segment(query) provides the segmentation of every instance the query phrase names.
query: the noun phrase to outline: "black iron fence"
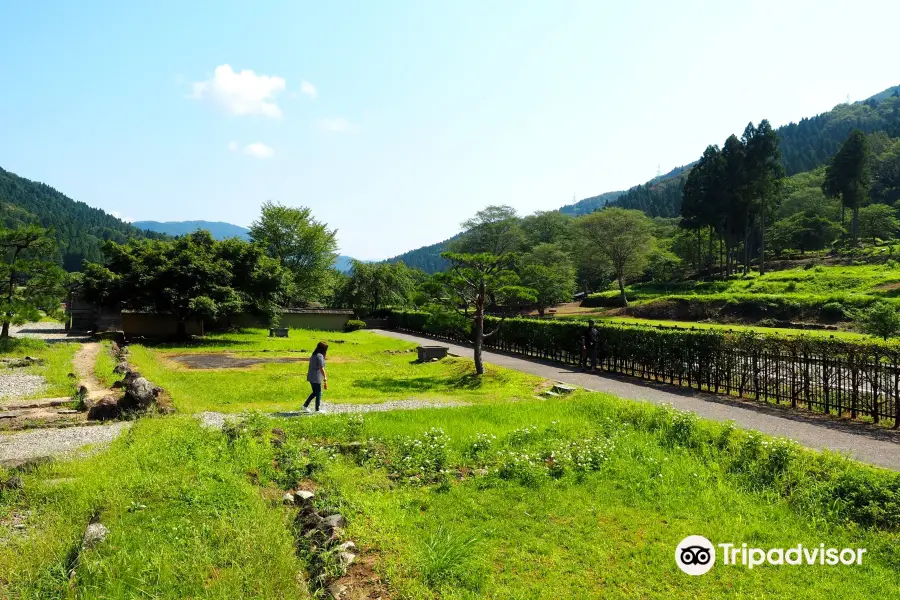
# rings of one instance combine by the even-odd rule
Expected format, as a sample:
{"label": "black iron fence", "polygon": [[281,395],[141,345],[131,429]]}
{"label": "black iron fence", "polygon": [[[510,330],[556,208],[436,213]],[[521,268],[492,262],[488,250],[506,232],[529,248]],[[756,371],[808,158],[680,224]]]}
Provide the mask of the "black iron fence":
{"label": "black iron fence", "polygon": [[[859,342],[811,336],[772,336],[748,332],[624,327],[619,325],[599,324],[598,368],[610,372],[721,394],[737,396],[827,414],[863,419],[896,427],[900,424],[900,345],[892,342],[867,341]],[[581,339],[586,323],[516,318],[506,320],[495,335],[485,340],[485,347],[575,365],[581,360]],[[461,327],[458,321],[431,318],[428,313],[395,311],[389,317],[389,326],[469,344],[472,336],[468,326]],[[499,324],[498,318],[486,317],[486,327],[492,328]]]}

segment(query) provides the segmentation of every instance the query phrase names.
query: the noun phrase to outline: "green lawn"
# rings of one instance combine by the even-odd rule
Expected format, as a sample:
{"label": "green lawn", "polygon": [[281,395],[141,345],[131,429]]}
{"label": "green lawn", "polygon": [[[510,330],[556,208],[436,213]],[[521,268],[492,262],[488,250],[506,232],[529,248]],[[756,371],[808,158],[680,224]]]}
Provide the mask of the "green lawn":
{"label": "green lawn", "polygon": [[[337,510],[347,518],[345,538],[354,540],[393,598],[438,599],[805,597],[854,599],[900,597],[900,476],[836,456],[809,452],[788,443],[663,408],[588,392],[546,400],[533,398],[539,379],[495,368],[478,384],[461,358],[415,365],[409,344],[363,331],[350,334],[292,331],[289,340],[268,339],[262,331],[212,336],[191,346],[131,347],[131,358],[153,382],[168,389],[182,415],[141,419],[105,452],[44,465],[22,475],[23,489],[0,491],[0,598],[287,598],[322,597],[308,543],[293,526],[293,509],[281,505],[281,492],[302,485],[317,487],[315,502],[324,515]],[[408,398],[446,398],[472,405],[445,409],[276,419],[250,412],[222,432],[201,428],[190,411],[294,408],[306,392],[304,364],[267,365],[234,370],[200,371],[169,367],[171,355],[189,352],[230,352],[242,356],[306,355],[322,337],[331,341],[327,402],[371,402]],[[674,565],[675,546],[689,534],[762,548],[808,546],[867,548],[862,566],[764,566],[753,570],[718,564],[704,577],[687,577]],[[85,526],[96,513],[111,532],[106,542],[73,560]],[[275,427],[286,432],[284,444],[272,444]],[[9,527],[17,518],[26,528]]]}
{"label": "green lawn", "polygon": [[[84,459],[48,464],[22,476],[24,489],[0,494],[0,523],[7,523],[16,515],[26,515],[24,531],[0,526],[0,598],[54,598],[305,598],[305,585],[296,577],[303,569],[295,554],[287,514],[278,506],[279,494],[273,504],[248,478],[246,473],[265,467],[268,449],[250,441],[230,445],[220,432],[204,431],[190,416],[139,421],[106,452]],[[77,562],[73,560],[88,521],[96,513],[110,531],[108,539],[96,549],[83,552]]]}
{"label": "green lawn", "polygon": [[43,364],[28,367],[11,369],[3,368],[0,372],[7,373],[38,375],[43,376],[47,382],[47,387],[42,391],[29,396],[34,398],[51,397],[69,397],[75,394],[77,380],[69,375],[73,372],[72,361],[79,345],[74,343],[59,343],[49,344],[41,340],[28,338],[9,338],[0,343],[0,357],[21,357],[28,356],[42,360]]}
{"label": "green lawn", "polygon": [[324,394],[325,403],[377,403],[392,400],[421,399],[475,403],[530,399],[541,384],[541,379],[526,374],[490,367],[484,379],[475,378],[471,361],[451,357],[441,361],[421,364],[416,361],[415,345],[364,331],[350,333],[318,332],[292,330],[288,339],[268,338],[261,329],[244,333],[212,335],[197,345],[154,347],[131,346],[130,360],[148,379],[170,392],[178,410],[184,412],[216,411],[237,412],[250,409],[264,411],[297,410],[310,392],[306,363],[267,363],[246,368],[206,370],[189,369],[172,361],[171,356],[179,354],[229,352],[242,357],[283,357],[308,358],[317,342],[323,339],[329,342],[327,366],[329,388]]}

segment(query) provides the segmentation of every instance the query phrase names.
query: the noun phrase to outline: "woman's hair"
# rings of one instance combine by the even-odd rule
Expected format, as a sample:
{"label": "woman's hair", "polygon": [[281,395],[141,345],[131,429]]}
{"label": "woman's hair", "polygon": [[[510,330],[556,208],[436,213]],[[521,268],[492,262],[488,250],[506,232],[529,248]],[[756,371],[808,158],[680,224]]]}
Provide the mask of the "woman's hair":
{"label": "woman's hair", "polygon": [[326,356],[328,347],[328,343],[324,341],[320,341],[317,345],[313,353],[314,354],[320,353],[324,356]]}

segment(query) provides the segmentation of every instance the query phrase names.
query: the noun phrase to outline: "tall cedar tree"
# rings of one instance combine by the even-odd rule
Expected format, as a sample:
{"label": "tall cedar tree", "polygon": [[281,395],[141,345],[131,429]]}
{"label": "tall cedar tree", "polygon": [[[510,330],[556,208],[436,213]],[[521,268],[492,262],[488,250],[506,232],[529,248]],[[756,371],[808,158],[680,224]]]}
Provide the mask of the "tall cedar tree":
{"label": "tall cedar tree", "polygon": [[840,197],[843,206],[852,209],[852,219],[851,228],[853,244],[857,245],[859,230],[859,209],[867,200],[872,178],[871,169],[871,156],[866,135],[858,129],[854,129],[850,134],[827,168],[825,179],[822,186],[823,192],[829,197]]}
{"label": "tall cedar tree", "polygon": [[781,165],[781,156],[778,136],[768,121],[764,119],[755,129],[752,123],[745,128],[746,164],[745,172],[747,179],[748,193],[755,208],[759,224],[760,237],[759,250],[759,273],[765,274],[765,254],[766,222],[769,217],[769,213],[774,211],[785,169]]}

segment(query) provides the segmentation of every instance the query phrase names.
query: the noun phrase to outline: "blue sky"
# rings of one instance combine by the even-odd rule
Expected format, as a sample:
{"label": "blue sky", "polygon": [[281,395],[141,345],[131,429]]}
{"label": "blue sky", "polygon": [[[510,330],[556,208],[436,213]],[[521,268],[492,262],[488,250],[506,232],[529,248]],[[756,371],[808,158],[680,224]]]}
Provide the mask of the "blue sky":
{"label": "blue sky", "polygon": [[698,157],[705,146],[766,117],[776,126],[822,112],[849,98],[857,101],[900,82],[896,30],[900,9],[897,1],[659,2],[544,1],[368,2],[111,2],[5,2],[0,27],[0,166],[28,178],[46,182],[75,199],[134,220],[223,220],[247,226],[264,200],[311,207],[316,217],[337,228],[342,253],[373,260],[444,239],[459,231],[459,223],[487,204],[510,204],[523,213],[556,208],[573,200],[631,186]]}

